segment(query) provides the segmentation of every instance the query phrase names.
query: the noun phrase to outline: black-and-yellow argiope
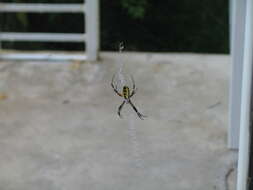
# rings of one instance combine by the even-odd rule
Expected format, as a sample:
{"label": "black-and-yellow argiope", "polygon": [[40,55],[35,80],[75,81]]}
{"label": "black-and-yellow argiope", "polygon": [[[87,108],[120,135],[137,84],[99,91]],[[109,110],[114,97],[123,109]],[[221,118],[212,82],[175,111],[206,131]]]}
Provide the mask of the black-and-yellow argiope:
{"label": "black-and-yellow argiope", "polygon": [[137,89],[136,88],[135,83],[132,75],[131,78],[133,85],[132,90],[130,93],[130,89],[129,87],[125,85],[122,90],[122,94],[118,92],[117,86],[117,84],[115,88],[114,83],[115,73],[112,78],[111,85],[115,93],[120,96],[124,98],[124,100],[121,105],[120,105],[118,109],[118,114],[120,118],[121,116],[121,110],[126,102],[127,105],[129,103],[133,109],[134,109],[137,114],[139,118],[143,120],[143,119],[148,116],[146,116],[140,113],[131,101],[130,98],[135,94]]}

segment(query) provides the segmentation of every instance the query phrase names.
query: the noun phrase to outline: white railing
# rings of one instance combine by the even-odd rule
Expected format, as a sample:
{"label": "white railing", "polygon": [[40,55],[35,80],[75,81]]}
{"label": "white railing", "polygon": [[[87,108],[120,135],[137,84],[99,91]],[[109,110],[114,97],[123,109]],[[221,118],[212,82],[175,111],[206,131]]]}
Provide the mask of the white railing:
{"label": "white railing", "polygon": [[230,0],[230,35],[231,69],[230,91],[229,104],[229,117],[228,140],[228,147],[234,149],[238,149],[239,145],[239,131],[241,115],[241,109],[240,111],[241,101],[241,96],[243,69],[243,56],[244,48],[245,28],[245,24],[246,16],[245,18],[246,8],[246,0],[241,1],[235,0]]}
{"label": "white railing", "polygon": [[68,53],[68,55],[56,53],[24,53],[20,52],[10,53],[5,53],[7,52],[0,53],[0,59],[49,59],[53,60],[68,59],[87,60],[92,61],[96,60],[98,56],[99,44],[99,0],[86,0],[84,4],[47,4],[33,3],[0,3],[0,12],[19,12],[42,13],[81,13],[85,14],[84,18],[86,33],[73,33],[69,34],[65,33],[36,33],[2,32],[0,30],[0,41],[20,41],[55,42],[81,42],[85,43],[85,53],[77,54],[76,53],[72,55]]}
{"label": "white railing", "polygon": [[1,33],[0,34],[0,38],[1,40],[12,41],[31,41],[50,42],[82,42],[86,39],[85,34],[70,34],[52,33],[25,33],[3,32]]}
{"label": "white railing", "polygon": [[21,12],[46,13],[54,12],[55,13],[82,13],[85,7],[85,5],[83,4],[52,4],[42,3],[44,4],[38,3],[34,4],[28,3],[0,3],[0,12]]}

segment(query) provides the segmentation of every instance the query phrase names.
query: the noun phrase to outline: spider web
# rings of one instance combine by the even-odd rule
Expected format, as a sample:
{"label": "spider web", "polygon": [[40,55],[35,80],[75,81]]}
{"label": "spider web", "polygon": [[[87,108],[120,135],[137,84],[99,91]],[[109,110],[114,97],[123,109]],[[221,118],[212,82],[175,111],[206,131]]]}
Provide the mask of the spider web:
{"label": "spider web", "polygon": [[[121,60],[119,55],[118,65],[119,65],[118,71],[116,73],[116,82],[117,86],[121,88],[126,85],[127,85],[128,81],[129,76],[125,73],[124,73],[123,69],[124,70],[125,61],[122,61],[122,58]],[[119,47],[119,53],[121,54],[125,47],[124,48],[124,43],[122,42],[120,42]],[[126,77],[127,75],[128,77]]]}
{"label": "spider web", "polygon": [[[129,116],[128,114],[128,135],[130,142],[130,148],[132,153],[133,163],[134,167],[141,168],[143,168],[143,161],[141,157],[141,153],[139,145],[139,143],[137,135],[137,131],[135,123],[135,115],[132,111]],[[125,72],[124,71],[125,61],[123,61],[121,60],[119,55],[118,64],[118,70],[115,75],[115,81],[118,88],[122,89],[122,87],[126,85],[129,86],[128,83],[130,84],[132,82],[133,84],[133,80],[130,75]],[[125,47],[123,42],[120,42],[119,47],[119,53],[121,54]]]}

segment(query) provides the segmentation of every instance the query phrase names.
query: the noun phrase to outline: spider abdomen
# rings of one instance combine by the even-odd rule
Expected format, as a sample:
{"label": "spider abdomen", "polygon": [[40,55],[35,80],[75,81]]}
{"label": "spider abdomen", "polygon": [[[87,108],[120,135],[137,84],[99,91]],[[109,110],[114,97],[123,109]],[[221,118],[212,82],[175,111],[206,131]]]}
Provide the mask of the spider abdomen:
{"label": "spider abdomen", "polygon": [[129,99],[130,93],[129,87],[127,86],[123,86],[123,96],[125,99]]}

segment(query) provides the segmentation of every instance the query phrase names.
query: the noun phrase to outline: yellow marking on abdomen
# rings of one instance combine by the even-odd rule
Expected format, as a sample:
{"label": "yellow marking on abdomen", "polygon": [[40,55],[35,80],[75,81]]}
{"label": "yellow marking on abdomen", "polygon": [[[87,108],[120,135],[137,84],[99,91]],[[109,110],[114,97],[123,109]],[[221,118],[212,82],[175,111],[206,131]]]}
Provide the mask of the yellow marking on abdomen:
{"label": "yellow marking on abdomen", "polygon": [[127,98],[128,100],[130,93],[129,87],[125,86],[123,88],[123,96],[126,100]]}

